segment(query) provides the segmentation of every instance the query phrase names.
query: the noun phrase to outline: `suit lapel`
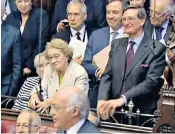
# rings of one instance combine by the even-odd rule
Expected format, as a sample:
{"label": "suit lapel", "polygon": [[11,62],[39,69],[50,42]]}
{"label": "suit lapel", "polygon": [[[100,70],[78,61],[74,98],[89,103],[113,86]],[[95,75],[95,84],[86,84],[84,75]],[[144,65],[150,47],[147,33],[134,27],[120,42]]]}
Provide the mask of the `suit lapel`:
{"label": "suit lapel", "polygon": [[1,26],[3,33],[2,31],[1,38],[1,44],[2,46],[4,42],[8,35],[8,31],[7,26],[6,24],[2,24],[2,26]]}
{"label": "suit lapel", "polygon": [[144,35],[144,37],[141,42],[134,56],[133,62],[131,66],[127,71],[125,77],[129,76],[128,75],[134,67],[137,62],[144,56],[147,51],[148,53],[149,48],[148,45],[148,41],[149,41],[147,37]]}
{"label": "suit lapel", "polygon": [[117,61],[115,64],[118,64],[117,67],[119,65],[119,68],[121,69],[122,77],[123,78],[125,73],[126,61],[126,53],[128,42],[128,38],[124,38],[122,42],[120,43],[119,41],[119,44],[121,44],[119,50],[116,52],[119,53],[115,55],[118,56],[115,58],[119,60],[118,61],[121,63],[119,64],[118,63]]}
{"label": "suit lapel", "polygon": [[172,22],[170,20],[167,28],[166,33],[164,37],[164,39],[166,42],[169,38],[172,30]]}

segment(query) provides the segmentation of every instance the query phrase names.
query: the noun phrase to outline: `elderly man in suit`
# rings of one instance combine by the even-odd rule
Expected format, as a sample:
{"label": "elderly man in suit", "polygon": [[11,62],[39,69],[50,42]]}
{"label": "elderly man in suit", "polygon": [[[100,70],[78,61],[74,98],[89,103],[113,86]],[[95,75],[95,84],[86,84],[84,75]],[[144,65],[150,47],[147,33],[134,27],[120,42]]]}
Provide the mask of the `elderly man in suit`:
{"label": "elderly man in suit", "polygon": [[[19,31],[15,28],[6,24],[5,22],[1,22],[1,62],[4,64],[1,64],[1,95],[16,96],[19,90],[20,79],[22,75],[22,51],[20,31]],[[2,3],[2,0],[1,3],[1,19],[4,17],[5,13],[5,8]]]}
{"label": "elderly man in suit", "polygon": [[150,36],[150,38],[153,38],[159,41],[162,40],[168,41],[167,40],[169,39],[172,28],[172,22],[169,18],[169,17],[171,13],[174,8],[174,1],[172,0],[165,0],[161,2],[158,0],[151,0],[150,7],[150,18],[151,24],[149,23],[148,22],[145,26],[145,31],[146,31],[148,36]]}
{"label": "elderly man in suit", "polygon": [[[88,44],[86,48],[84,59],[82,64],[88,73],[89,77],[93,81],[91,85],[94,86],[95,80],[96,82],[96,76],[99,80],[104,71],[104,68],[100,68],[96,66],[93,62],[93,56],[100,52],[102,50],[106,47],[110,45],[112,40],[115,39],[123,37],[124,33],[124,29],[123,29],[121,20],[122,18],[122,13],[123,9],[122,0],[108,0],[106,4],[106,19],[108,23],[109,26],[97,30],[93,32],[89,39]],[[92,106],[92,107],[96,107],[96,103],[93,102],[97,102],[97,99],[98,89],[94,89],[96,90],[91,90],[89,95]],[[116,8],[117,7],[119,8]],[[91,92],[93,93],[90,93]]]}
{"label": "elderly man in suit", "polygon": [[86,20],[88,15],[87,14],[87,9],[86,5],[82,2],[78,0],[73,0],[75,1],[70,1],[67,6],[67,11],[68,23],[69,27],[68,27],[63,30],[58,32],[51,37],[54,38],[60,38],[64,40],[68,43],[69,43],[72,37],[74,37],[83,42],[87,42],[90,35],[92,31],[89,27],[85,25],[85,20]]}
{"label": "elderly man in suit", "polygon": [[101,80],[99,88],[98,101],[98,112],[99,116],[103,119],[107,119],[111,113],[112,115],[116,109],[125,105],[132,99],[134,106],[134,112],[138,109],[143,113],[153,113],[157,106],[157,101],[159,97],[158,93],[163,83],[162,79],[160,78],[162,74],[165,67],[165,46],[157,41],[152,41],[154,40],[149,39],[143,31],[143,26],[145,22],[146,16],[146,12],[144,8],[138,7],[130,6],[124,10],[123,16],[122,20],[125,32],[129,35],[129,37],[115,40],[112,42],[112,46],[108,63],[104,73]]}
{"label": "elderly man in suit", "polygon": [[[87,13],[88,15],[86,20],[85,23],[91,30],[94,30],[98,28],[102,28],[102,27],[106,26],[105,13],[105,1],[103,0],[77,0],[83,2],[84,2],[87,7]],[[52,21],[51,33],[53,34],[58,30],[57,25],[61,24],[63,27],[63,24],[61,23],[60,22],[65,19],[67,19],[67,15],[66,8],[69,2],[72,1],[78,1],[76,0],[57,0],[56,2],[53,16]]]}
{"label": "elderly man in suit", "polygon": [[94,125],[87,119],[89,114],[89,105],[88,98],[85,93],[81,90],[79,88],[75,87],[67,86],[69,87],[65,87],[60,90],[56,92],[52,99],[51,110],[51,114],[53,119],[54,127],[59,129],[58,130],[57,133],[101,133],[95,125]]}

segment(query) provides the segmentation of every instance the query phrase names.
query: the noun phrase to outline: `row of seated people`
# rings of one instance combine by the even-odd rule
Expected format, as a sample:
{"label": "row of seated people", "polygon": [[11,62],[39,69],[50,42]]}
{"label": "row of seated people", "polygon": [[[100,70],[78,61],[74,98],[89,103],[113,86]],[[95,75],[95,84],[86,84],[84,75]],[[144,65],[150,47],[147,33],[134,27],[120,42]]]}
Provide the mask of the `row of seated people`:
{"label": "row of seated people", "polygon": [[[63,26],[64,24],[60,22],[61,20],[65,19],[68,14],[67,12],[66,14],[66,8],[69,2],[70,1],[65,1],[63,2],[57,1],[55,7],[55,9],[51,26],[49,24],[49,18],[47,12],[38,8],[33,6],[32,1],[32,0],[28,1],[22,0],[15,0],[15,3],[11,4],[12,2],[13,1],[3,0],[1,5],[4,5],[3,2],[7,5],[13,5],[7,8],[7,12],[11,14],[9,14],[6,19],[6,23],[11,25],[15,27],[19,30],[20,30],[22,37],[22,57],[23,55],[22,64],[23,74],[26,76],[31,76],[36,75],[36,74],[33,62],[34,58],[37,53],[42,52],[45,48],[46,42],[50,40],[50,36],[56,32],[48,32],[51,31],[56,31],[56,29],[60,30]],[[100,28],[106,26],[105,11],[105,7],[104,3],[106,3],[107,2],[101,0],[92,2],[91,2],[87,0],[83,2],[88,6],[83,6],[82,9],[84,10],[77,9],[76,13],[82,15],[83,19],[81,21],[80,17],[75,19],[75,18],[71,19],[69,16],[68,20],[71,21],[69,24],[75,31],[78,31],[81,26],[85,24],[87,25],[87,34],[89,38],[90,35],[95,29]],[[13,9],[15,4],[16,5],[17,10],[10,13],[10,7]],[[17,92],[13,94],[10,94],[14,96],[18,93]],[[83,40],[87,42],[88,39],[87,38]],[[59,21],[58,28],[56,26]],[[70,14],[73,11],[69,11]],[[61,12],[61,15],[57,14]],[[100,9],[95,8],[93,7],[97,7]],[[40,30],[40,25],[42,25],[41,28]],[[40,21],[42,18],[42,23]],[[40,32],[41,30],[41,34],[40,36]],[[17,84],[15,85],[19,85],[21,84]],[[39,13],[42,12],[42,14]]]}
{"label": "row of seated people", "polygon": [[[68,86],[61,89],[57,92],[55,93],[51,99],[51,106],[50,113],[52,117],[53,121],[49,124],[44,124],[44,122],[41,122],[40,116],[34,111],[30,109],[26,109],[21,111],[16,121],[16,123],[12,124],[12,122],[8,129],[4,128],[7,126],[2,125],[7,122],[5,121],[1,123],[2,127],[1,128],[3,133],[7,132],[10,133],[22,133],[56,133],[54,132],[61,133],[69,133],[67,134],[76,133],[101,133],[99,129],[98,128],[99,123],[100,123],[98,118],[97,118],[89,111],[90,109],[89,101],[87,95],[80,89],[76,87],[72,86]],[[47,130],[42,126],[46,126]],[[12,128],[15,127],[15,129]],[[11,132],[10,130],[11,127]]]}
{"label": "row of seated people", "polygon": [[[90,93],[89,88],[89,78],[94,78],[101,79],[99,87],[94,89],[98,91],[95,97],[96,101],[98,100],[98,104],[97,108],[99,116],[103,119],[105,119],[116,110],[116,108],[124,106],[132,99],[135,105],[135,111],[139,108],[142,113],[153,113],[157,106],[157,101],[159,97],[158,93],[163,84],[161,77],[166,64],[165,59],[166,46],[157,41],[169,40],[170,32],[174,33],[173,24],[169,17],[173,13],[174,3],[172,0],[166,0],[161,3],[152,1],[150,11],[151,14],[150,19],[146,15],[144,8],[135,6],[129,6],[123,10],[122,1],[119,0],[109,1],[106,6],[107,13],[106,14],[106,18],[109,26],[95,31],[92,33],[88,40],[88,33],[85,29],[84,21],[86,20],[87,15],[82,9],[87,6],[83,3],[78,1],[72,1],[68,4],[68,8],[67,12],[70,29],[63,30],[54,35],[53,38],[60,38],[68,42],[71,40],[72,36],[77,38],[77,40],[88,41],[84,57],[84,59],[78,57],[72,60],[72,53],[67,49],[65,53],[63,49],[64,48],[69,49],[64,41],[53,39],[46,47],[46,52],[44,52],[48,60],[48,68],[46,72],[41,82],[43,102],[39,103],[38,107],[40,112],[50,106],[50,97],[59,89],[60,85],[75,85],[87,93]],[[93,63],[93,57],[107,46],[110,45],[111,49],[108,62],[103,68],[99,68],[99,66]],[[32,94],[30,98],[30,106],[35,109],[39,99],[37,94],[34,93],[39,89],[35,88],[36,91],[32,91]],[[163,25],[163,28],[161,32],[157,28],[153,29],[157,25]],[[152,35],[158,40],[156,41],[151,39]],[[67,72],[72,69],[71,73],[67,77]],[[3,92],[9,92],[8,87],[7,90],[2,89]],[[154,32],[150,32],[148,26],[153,26],[149,28]],[[80,35],[76,35],[78,29]],[[82,63],[83,67],[76,63]],[[14,59],[21,57],[19,56],[15,56]],[[6,60],[7,64],[8,65],[10,60]],[[90,104],[96,103],[93,100]],[[10,90],[10,94],[15,91]],[[161,5],[161,9],[157,8]],[[63,44],[63,48],[59,48]],[[166,11],[166,13],[162,14],[161,13]],[[8,71],[6,66],[5,71]],[[77,8],[77,14],[75,12]],[[73,77],[73,83],[71,80]]]}

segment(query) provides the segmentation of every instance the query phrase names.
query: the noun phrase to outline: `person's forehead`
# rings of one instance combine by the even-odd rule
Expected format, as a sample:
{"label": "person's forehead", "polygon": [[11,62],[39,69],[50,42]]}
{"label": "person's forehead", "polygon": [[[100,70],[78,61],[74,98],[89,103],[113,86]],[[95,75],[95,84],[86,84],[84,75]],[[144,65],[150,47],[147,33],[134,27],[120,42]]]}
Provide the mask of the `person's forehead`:
{"label": "person's forehead", "polygon": [[137,17],[138,13],[138,9],[129,9],[124,12],[123,16],[133,16]]}
{"label": "person's forehead", "polygon": [[17,123],[27,123],[28,124],[32,115],[29,114],[29,113],[23,112],[25,113],[22,113],[18,116],[17,121]]}
{"label": "person's forehead", "polygon": [[71,3],[68,7],[68,13],[71,12],[81,12],[81,4],[77,3],[73,3],[72,5]]}

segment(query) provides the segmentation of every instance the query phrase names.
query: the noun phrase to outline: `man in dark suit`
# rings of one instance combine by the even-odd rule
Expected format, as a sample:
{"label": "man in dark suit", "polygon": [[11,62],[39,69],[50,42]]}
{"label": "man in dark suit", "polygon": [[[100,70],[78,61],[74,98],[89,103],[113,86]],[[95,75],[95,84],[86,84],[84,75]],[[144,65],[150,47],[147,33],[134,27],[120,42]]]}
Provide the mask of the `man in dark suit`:
{"label": "man in dark suit", "polygon": [[107,0],[106,7],[106,19],[109,26],[107,27],[102,28],[95,31],[91,35],[86,48],[84,59],[82,64],[88,73],[89,77],[91,80],[90,87],[92,87],[89,93],[90,102],[91,107],[96,107],[97,101],[98,88],[94,89],[96,78],[97,76],[97,79],[100,79],[102,74],[103,74],[105,68],[101,68],[94,64],[93,61],[93,56],[94,56],[106,47],[110,45],[112,40],[115,39],[123,37],[124,33],[124,30],[122,26],[122,22],[121,21],[122,17],[123,5],[121,0]]}
{"label": "man in dark suit", "polygon": [[113,41],[109,59],[107,66],[101,80],[99,88],[98,100],[98,112],[99,116],[103,119],[107,119],[111,113],[112,115],[116,109],[120,107],[125,105],[132,99],[134,106],[134,113],[138,109],[143,113],[153,113],[157,106],[157,101],[159,97],[158,93],[163,83],[161,78],[160,78],[162,74],[165,67],[165,46],[157,41],[153,41],[147,37],[143,30],[143,26],[145,22],[146,16],[146,12],[144,8],[138,7],[130,6],[124,10],[122,21],[123,22],[124,30],[129,36],[129,38],[118,39]]}
{"label": "man in dark suit", "polygon": [[173,9],[174,11],[174,4],[173,0],[165,0],[161,2],[158,0],[151,0],[150,13],[150,22],[152,23],[146,23],[145,27],[145,31],[150,38],[153,38],[159,41],[162,40],[168,41],[167,40],[169,39],[172,28],[172,21],[168,19],[171,13]]}
{"label": "man in dark suit", "polygon": [[[69,28],[65,28],[64,30],[60,31],[52,36],[52,38],[59,38],[65,40],[68,44],[72,38],[76,38],[76,39],[81,41],[85,43],[83,44],[86,45],[88,41],[88,39],[92,31],[84,23],[88,15],[87,14],[87,10],[86,6],[83,2],[77,1],[70,1],[67,7],[68,20]],[[81,64],[84,56],[79,55],[75,57],[75,59],[77,62],[77,63]]]}
{"label": "man in dark suit", "polygon": [[89,103],[88,98],[84,92],[78,88],[76,87],[65,87],[57,91],[51,100],[52,104],[51,105],[51,114],[53,119],[54,127],[59,129],[58,130],[57,133],[101,133],[96,126],[91,123],[87,118],[88,118],[90,108],[89,107]]}
{"label": "man in dark suit", "polygon": [[92,31],[89,27],[85,25],[85,20],[86,20],[88,15],[87,14],[87,9],[86,5],[82,2],[78,1],[70,1],[68,4],[67,8],[68,22],[69,27],[68,27],[63,30],[58,32],[51,37],[54,38],[59,38],[65,40],[68,44],[70,41],[72,36],[83,42],[87,42],[90,35]]}
{"label": "man in dark suit", "polygon": [[[1,27],[1,51],[1,63],[2,61],[1,68],[1,95],[16,96],[19,90],[19,85],[20,79],[22,75],[22,51],[20,31],[19,31],[15,28],[6,24],[5,22],[2,22]],[[5,8],[2,6],[1,7],[1,17],[2,19],[5,13]],[[2,5],[2,2],[1,4]]]}
{"label": "man in dark suit", "polygon": [[[86,20],[85,23],[91,30],[96,30],[94,29],[100,28],[106,26],[105,13],[105,1],[103,0],[72,0],[75,1],[80,1],[84,2],[87,7],[87,13],[88,15]],[[57,0],[56,3],[52,20],[51,34],[54,34],[56,32],[58,23],[67,18],[67,14],[66,9],[67,6],[70,1],[71,0]]]}

